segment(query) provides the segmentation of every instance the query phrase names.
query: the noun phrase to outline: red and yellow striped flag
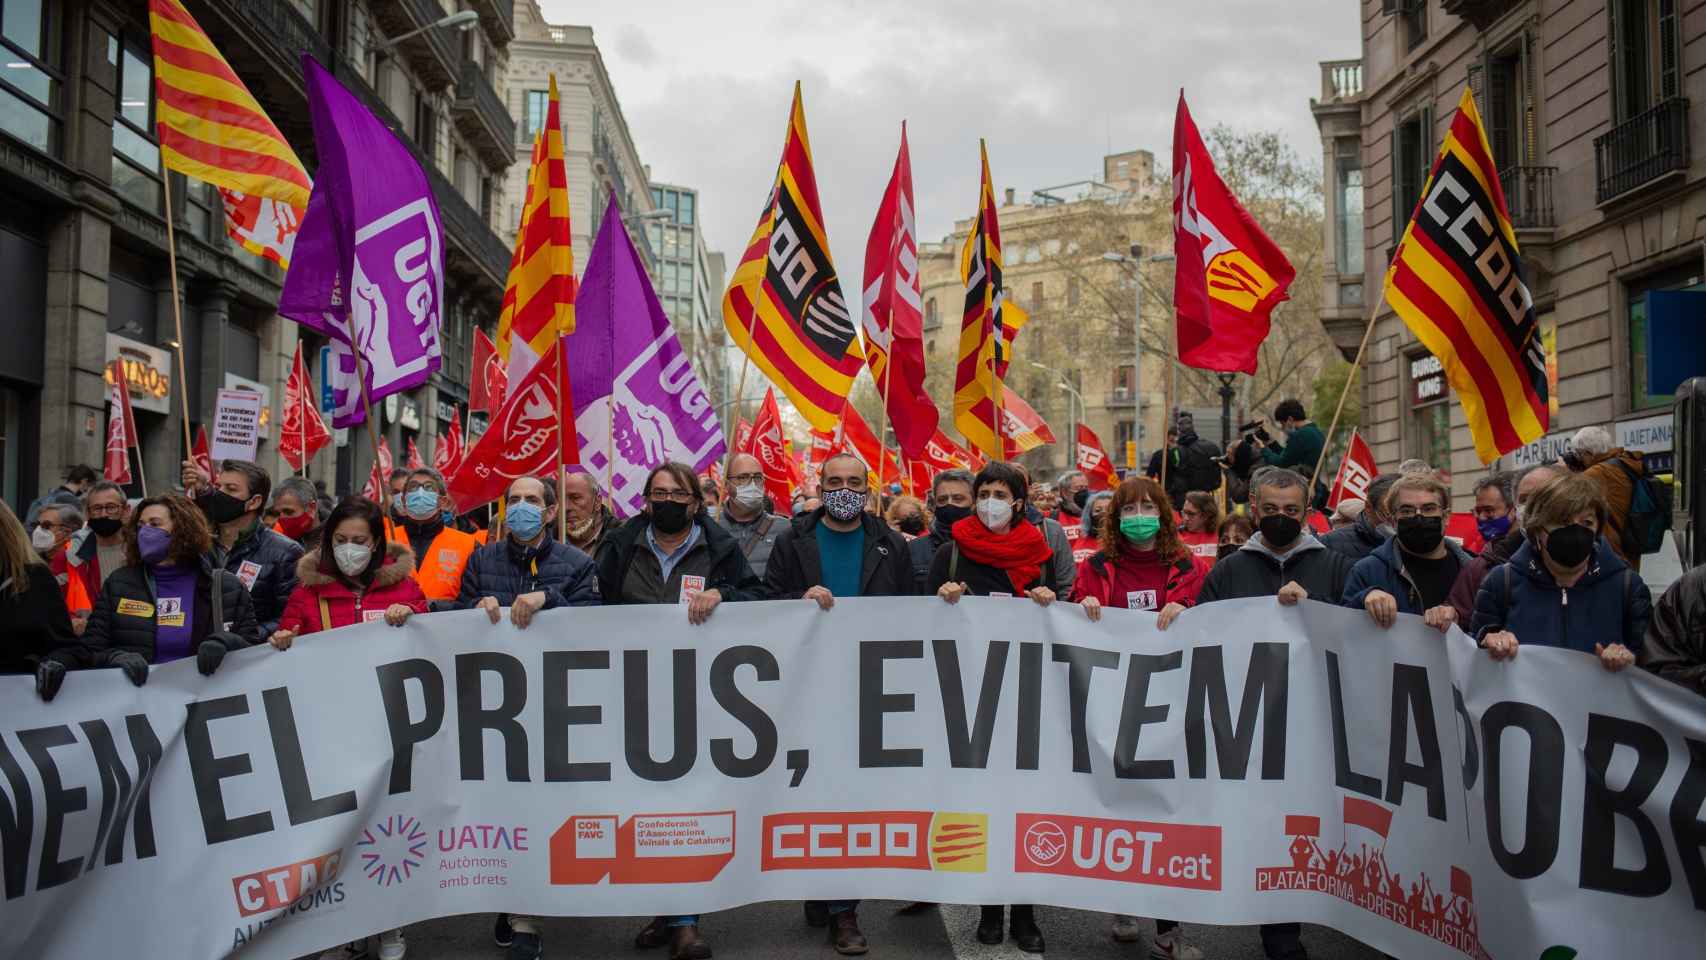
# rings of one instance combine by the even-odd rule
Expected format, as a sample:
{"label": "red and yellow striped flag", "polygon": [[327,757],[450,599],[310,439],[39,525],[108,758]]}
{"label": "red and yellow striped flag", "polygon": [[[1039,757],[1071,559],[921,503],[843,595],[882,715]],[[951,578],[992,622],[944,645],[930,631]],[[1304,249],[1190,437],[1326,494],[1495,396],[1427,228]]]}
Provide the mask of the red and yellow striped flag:
{"label": "red and yellow striped flag", "polygon": [[985,147],[980,140],[982,168],[979,211],[961,252],[960,267],[966,295],[957,365],[954,404],[956,425],[971,447],[993,460],[1004,459],[1003,445],[996,433],[1001,429],[1004,380],[1010,362],[1012,340],[1029,315],[1006,299],[1003,283],[1002,252],[996,204]]}
{"label": "red and yellow striped flag", "polygon": [[1387,273],[1383,295],[1417,338],[1441,361],[1446,376],[1461,402],[1483,464],[1544,435],[1549,425],[1547,376],[1534,306],[1493,157],[1470,90],[1465,88],[1448,134]]}
{"label": "red and yellow striped flag", "polygon": [[149,10],[155,71],[157,131],[164,168],[214,184],[224,194],[228,232],[249,250],[287,265],[290,244],[310,198],[311,182],[295,152],[180,0],[149,0]]}
{"label": "red and yellow striped flag", "polygon": [[535,142],[515,250],[504,293],[496,339],[496,349],[507,366],[509,383],[518,383],[559,339],[575,331],[574,304],[577,291],[557,83],[552,73],[545,122]]}
{"label": "red and yellow striped flag", "polygon": [[788,398],[816,431],[833,432],[864,357],[857,347],[856,325],[842,295],[823,225],[800,90],[796,83],[786,138],[772,192],[723,299],[723,317],[729,336]]}

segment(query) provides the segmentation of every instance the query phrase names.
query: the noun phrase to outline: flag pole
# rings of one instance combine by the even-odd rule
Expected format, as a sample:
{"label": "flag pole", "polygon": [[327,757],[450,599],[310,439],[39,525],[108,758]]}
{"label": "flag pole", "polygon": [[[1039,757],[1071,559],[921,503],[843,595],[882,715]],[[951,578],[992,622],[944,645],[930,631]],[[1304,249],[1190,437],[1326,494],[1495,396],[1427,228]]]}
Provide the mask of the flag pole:
{"label": "flag pole", "polygon": [[[892,367],[893,359],[892,350],[884,351],[884,373],[879,391],[880,411],[879,428],[877,435],[879,446],[879,462],[876,467],[880,485],[881,485],[886,464],[886,435],[888,428],[888,415],[887,402],[892,380]],[[890,330],[891,334],[890,343],[892,348],[892,316]],[[899,446],[897,433],[897,447]]]}
{"label": "flag pole", "polygon": [[299,381],[301,385],[297,405],[299,428],[299,451],[300,473],[305,479],[307,475],[308,453],[306,448],[305,431],[306,402],[309,384],[307,378],[306,364],[302,357],[300,340],[299,338],[293,363],[292,375],[296,374],[299,363],[302,375]]}
{"label": "flag pole", "polygon": [[162,183],[172,296],[172,304],[176,338],[179,379],[180,410],[187,459],[193,459],[193,442],[190,431],[190,416],[187,398],[188,381],[184,352],[185,348],[182,322],[174,224],[170,186],[171,170],[162,169]]}
{"label": "flag pole", "polygon": [[[1177,326],[1176,321],[1171,326],[1169,338],[1169,368],[1165,386],[1165,395],[1163,419],[1162,448],[1159,482],[1165,496],[1168,462],[1170,458],[1166,440],[1168,420],[1173,414],[1173,392],[1174,382],[1173,373],[1175,369],[1177,346],[1176,338]],[[1176,511],[1180,505],[1172,505]]]}
{"label": "flag pole", "polygon": [[[355,333],[353,319],[346,316],[346,322],[350,335],[350,343],[364,411],[364,418],[374,456],[373,472],[377,471],[382,460],[378,432],[376,427],[361,353]],[[388,477],[379,476],[377,485],[380,505],[388,534],[391,526],[390,519],[391,506]]]}
{"label": "flag pole", "polygon": [[564,432],[576,428],[566,415],[567,360],[562,331],[555,321],[552,322],[558,366],[556,382],[558,468],[557,475],[557,538],[559,543],[566,543],[566,513],[563,507],[568,464],[564,456],[566,436]]}
{"label": "flag pole", "polygon": [[1340,394],[1328,431],[1324,438],[1322,450],[1309,478],[1308,502],[1313,503],[1315,481],[1324,462],[1349,392],[1354,383],[1373,330],[1376,312],[1379,306],[1379,299],[1370,310],[1364,333]]}

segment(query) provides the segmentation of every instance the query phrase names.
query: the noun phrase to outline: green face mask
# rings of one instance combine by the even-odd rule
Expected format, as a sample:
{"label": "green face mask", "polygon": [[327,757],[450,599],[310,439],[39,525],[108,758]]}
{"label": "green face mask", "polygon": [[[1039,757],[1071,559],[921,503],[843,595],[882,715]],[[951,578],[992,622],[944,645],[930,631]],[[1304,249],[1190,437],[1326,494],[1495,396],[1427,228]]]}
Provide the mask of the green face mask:
{"label": "green face mask", "polygon": [[1160,525],[1159,517],[1153,516],[1128,516],[1120,518],[1119,527],[1122,535],[1131,542],[1138,544],[1144,544],[1153,541],[1158,533]]}

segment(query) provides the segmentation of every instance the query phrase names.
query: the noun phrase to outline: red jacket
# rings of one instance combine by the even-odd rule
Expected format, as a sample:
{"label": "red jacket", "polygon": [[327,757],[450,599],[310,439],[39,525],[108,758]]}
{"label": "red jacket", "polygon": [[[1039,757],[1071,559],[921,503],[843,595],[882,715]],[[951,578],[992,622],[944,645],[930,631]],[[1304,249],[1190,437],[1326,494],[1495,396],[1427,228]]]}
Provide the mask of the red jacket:
{"label": "red jacket", "polygon": [[[1079,565],[1071,599],[1075,602],[1090,596],[1096,597],[1103,606],[1126,608],[1128,593],[1139,588],[1142,582],[1139,577],[1139,554],[1123,551],[1120,557],[1111,561],[1102,553],[1097,553]],[[1194,606],[1209,569],[1209,563],[1198,557],[1188,555],[1168,566],[1163,588],[1153,608],[1158,611],[1169,603],[1176,602],[1186,607]],[[1152,565],[1159,562],[1153,554],[1140,561]],[[1153,573],[1146,579],[1153,581]]]}
{"label": "red jacket", "polygon": [[[385,558],[367,590],[359,594],[332,573],[320,550],[308,551],[297,563],[298,586],[291,593],[278,624],[279,629],[305,634],[382,618],[385,610],[393,604],[406,604],[416,613],[428,612],[428,602],[413,576],[415,568],[414,555],[406,544],[388,543]],[[323,622],[322,609],[331,623]],[[329,537],[322,540],[322,546],[329,545]]]}

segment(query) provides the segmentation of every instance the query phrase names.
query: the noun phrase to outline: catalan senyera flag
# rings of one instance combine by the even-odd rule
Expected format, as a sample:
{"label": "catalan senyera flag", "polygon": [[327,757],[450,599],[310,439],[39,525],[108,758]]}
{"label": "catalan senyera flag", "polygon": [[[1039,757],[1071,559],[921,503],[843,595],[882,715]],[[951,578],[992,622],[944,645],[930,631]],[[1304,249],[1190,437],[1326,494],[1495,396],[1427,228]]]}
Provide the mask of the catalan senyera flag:
{"label": "catalan senyera flag", "polygon": [[180,0],[149,0],[157,102],[156,119],[162,162],[166,168],[216,185],[223,195],[229,233],[248,250],[288,266],[291,245],[308,204],[312,183],[295,152]]}
{"label": "catalan senyera flag", "polygon": [[978,214],[961,251],[960,270],[967,291],[958,353],[954,402],[955,424],[972,449],[981,451],[988,459],[1003,459],[1003,445],[999,439],[1004,379],[1010,362],[1013,338],[1029,316],[1006,298],[1003,284],[1002,253],[996,202],[985,148],[980,140],[982,170]]}
{"label": "catalan senyera flag", "polygon": [[857,344],[857,324],[843,297],[825,233],[799,86],[796,82],[787,134],[772,191],[723,299],[723,318],[730,338],[787,397],[815,430],[833,430],[864,357]]}
{"label": "catalan senyera flag", "polygon": [[1007,450],[1006,460],[1038,447],[1056,442],[1056,438],[1047,422],[1026,402],[1003,383],[1003,402],[1001,411],[1003,419],[1003,437]]}
{"label": "catalan senyera flag", "polygon": [[552,73],[545,121],[534,148],[515,252],[501,307],[496,348],[506,364],[509,383],[518,382],[558,339],[574,332],[574,303],[577,291],[570,214],[557,86]]}
{"label": "catalan senyera flag", "polygon": [[1461,402],[1483,464],[1542,436],[1549,427],[1548,388],[1545,358],[1531,295],[1493,157],[1470,89],[1466,87],[1424,190],[1386,273],[1384,297],[1415,335],[1441,361],[1446,376]]}

